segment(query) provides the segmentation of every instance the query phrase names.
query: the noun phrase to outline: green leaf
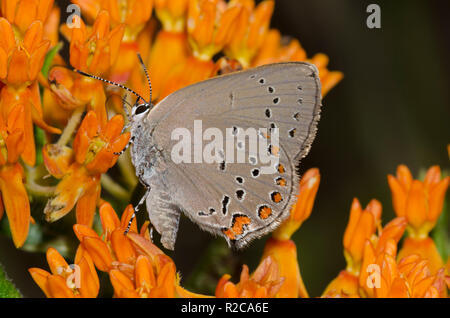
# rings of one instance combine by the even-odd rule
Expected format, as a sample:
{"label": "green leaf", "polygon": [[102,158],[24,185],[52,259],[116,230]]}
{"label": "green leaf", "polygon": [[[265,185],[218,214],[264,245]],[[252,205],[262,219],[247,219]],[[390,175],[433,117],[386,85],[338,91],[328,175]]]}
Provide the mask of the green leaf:
{"label": "green leaf", "polygon": [[22,298],[22,297],[21,293],[17,290],[13,284],[8,278],[5,273],[3,268],[0,264],[0,298]]}
{"label": "green leaf", "polygon": [[46,77],[47,77],[53,60],[56,55],[61,49],[63,47],[63,43],[61,42],[60,42],[52,48],[47,54],[45,58],[43,66],[41,70],[41,73]]}

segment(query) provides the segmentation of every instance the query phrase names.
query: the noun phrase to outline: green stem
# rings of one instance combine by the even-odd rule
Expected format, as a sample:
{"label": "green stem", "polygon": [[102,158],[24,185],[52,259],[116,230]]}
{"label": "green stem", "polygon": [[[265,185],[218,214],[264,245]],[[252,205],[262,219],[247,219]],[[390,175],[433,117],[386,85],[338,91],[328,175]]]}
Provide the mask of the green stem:
{"label": "green stem", "polygon": [[107,190],[107,191],[118,199],[124,200],[127,201],[130,199],[130,194],[122,187],[113,180],[110,176],[106,174],[102,174],[101,179],[101,184],[103,188]]}
{"label": "green stem", "polygon": [[84,106],[76,109],[75,109],[70,118],[65,128],[57,143],[57,145],[61,146],[66,146],[72,138],[73,135],[81,120],[82,115],[85,107]]}
{"label": "green stem", "polygon": [[26,168],[26,174],[27,176],[25,185],[28,191],[31,195],[49,197],[53,195],[56,188],[56,187],[47,186],[43,186],[35,182],[37,181],[35,180],[42,179],[43,175],[42,171],[43,165],[36,167],[31,167],[25,166]]}

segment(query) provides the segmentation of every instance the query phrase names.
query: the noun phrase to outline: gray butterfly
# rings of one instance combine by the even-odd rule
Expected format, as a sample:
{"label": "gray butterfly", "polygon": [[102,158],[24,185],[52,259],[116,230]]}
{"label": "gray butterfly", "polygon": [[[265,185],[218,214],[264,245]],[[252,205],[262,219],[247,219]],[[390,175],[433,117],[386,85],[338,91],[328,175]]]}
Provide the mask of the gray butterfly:
{"label": "gray butterfly", "polygon": [[[165,98],[155,107],[130,89],[108,81],[104,81],[124,88],[139,96],[132,109],[130,119],[132,148],[131,153],[137,176],[147,191],[141,202],[145,200],[151,223],[160,234],[163,246],[170,250],[174,249],[181,213],[187,216],[204,230],[224,237],[230,245],[242,249],[252,240],[273,231],[288,216],[299,189],[299,177],[296,172],[299,161],[308,154],[316,134],[321,105],[321,87],[317,68],[309,63],[294,62],[268,65],[207,80],[179,90]],[[237,135],[240,130],[268,128],[268,132],[277,129],[279,136],[279,145],[272,147],[269,134],[259,134],[258,138],[266,139],[269,155],[277,155],[278,161],[271,174],[263,173],[249,146],[244,149],[249,161],[244,163],[229,163],[219,148],[218,162],[200,163],[173,162],[172,151],[179,141],[172,139],[173,131],[180,127],[193,133],[195,121],[201,121],[203,129],[214,128],[227,135],[227,130]]]}

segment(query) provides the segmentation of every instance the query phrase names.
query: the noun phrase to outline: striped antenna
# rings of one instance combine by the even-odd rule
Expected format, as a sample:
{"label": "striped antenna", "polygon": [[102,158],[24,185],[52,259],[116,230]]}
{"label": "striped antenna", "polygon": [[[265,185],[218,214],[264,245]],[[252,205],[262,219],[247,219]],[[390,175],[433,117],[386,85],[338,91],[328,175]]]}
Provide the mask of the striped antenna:
{"label": "striped antenna", "polygon": [[151,81],[149,76],[148,71],[144,63],[140,54],[138,52],[137,54],[138,58],[144,70],[147,80],[149,87],[149,92],[150,94],[149,99],[150,104],[152,100],[152,86]]}
{"label": "striped antenna", "polygon": [[74,69],[74,71],[82,75],[98,80],[102,81],[111,85],[113,85],[124,89],[130,92],[139,98],[138,99],[137,101],[139,101],[139,99],[143,100],[145,104],[149,104],[143,97],[131,89],[121,84],[110,81],[94,75],[92,75],[76,69]]}

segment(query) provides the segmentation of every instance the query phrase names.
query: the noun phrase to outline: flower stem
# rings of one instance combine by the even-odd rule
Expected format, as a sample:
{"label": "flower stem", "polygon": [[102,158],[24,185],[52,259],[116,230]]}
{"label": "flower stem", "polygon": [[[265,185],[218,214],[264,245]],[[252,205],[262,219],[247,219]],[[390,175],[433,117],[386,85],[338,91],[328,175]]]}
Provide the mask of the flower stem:
{"label": "flower stem", "polygon": [[66,146],[71,139],[75,131],[81,120],[82,115],[85,107],[84,106],[76,109],[75,109],[70,118],[64,130],[57,143],[60,146]]}
{"label": "flower stem", "polygon": [[121,200],[129,200],[130,198],[130,194],[122,187],[113,180],[110,176],[106,174],[102,174],[101,179],[101,184],[103,188],[107,190],[110,194]]}
{"label": "flower stem", "polygon": [[43,174],[42,171],[42,165],[37,167],[29,167],[25,165],[26,169],[26,174],[27,176],[25,185],[30,194],[37,196],[40,196],[49,197],[53,195],[56,188],[56,187],[47,186],[43,186],[35,182],[37,181],[35,180],[42,179]]}

